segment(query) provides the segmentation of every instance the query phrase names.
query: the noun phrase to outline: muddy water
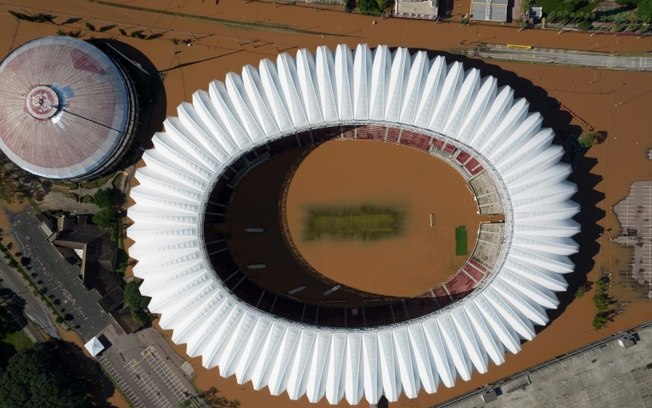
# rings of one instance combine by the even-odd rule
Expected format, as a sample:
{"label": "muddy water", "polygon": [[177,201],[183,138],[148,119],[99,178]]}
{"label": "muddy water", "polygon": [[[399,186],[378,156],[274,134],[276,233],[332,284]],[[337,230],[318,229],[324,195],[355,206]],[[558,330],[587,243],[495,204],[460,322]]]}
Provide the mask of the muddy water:
{"label": "muddy water", "polygon": [[[117,27],[104,33],[91,33],[97,37],[114,37],[139,49],[151,59],[159,70],[164,70],[168,113],[175,116],[178,103],[189,101],[196,88],[206,89],[210,80],[223,79],[228,71],[240,71],[244,64],[257,65],[261,58],[275,59],[278,52],[285,50],[292,53],[299,47],[348,43],[386,44],[452,52],[473,42],[518,43],[539,46],[614,52],[645,52],[652,49],[652,36],[641,37],[608,34],[562,33],[534,30],[518,31],[515,27],[472,24],[464,28],[456,22],[450,24],[393,19],[383,20],[372,26],[373,17],[254,2],[228,1],[213,2],[183,1],[153,2],[149,0],[129,1],[130,4],[242,21],[277,22],[288,26],[330,32],[324,36],[288,33],[278,31],[244,30],[198,20],[118,9],[96,3],[67,0],[45,3],[39,0],[10,0],[3,3],[0,19],[0,49],[5,53],[18,44],[40,36],[54,34],[60,26],[17,21],[4,10],[11,9],[26,12],[51,12],[58,15],[83,17],[80,23],[62,26],[65,30],[84,29],[84,21],[90,21],[98,27],[115,23]],[[606,130],[609,135],[605,143],[591,148],[586,154],[587,158],[575,172],[582,175],[577,182],[585,185],[584,196],[589,197],[582,213],[596,208],[605,212],[592,220],[602,230],[601,236],[591,223],[587,227],[592,242],[579,272],[593,282],[605,271],[620,271],[629,263],[627,250],[610,243],[609,239],[618,235],[619,225],[610,207],[625,197],[633,180],[652,179],[652,162],[645,159],[647,149],[652,146],[649,131],[652,127],[652,74],[542,65],[489,61],[482,67],[504,75],[503,80],[514,86],[524,85],[518,92],[530,100],[532,110],[543,112],[547,126],[568,131],[573,125],[585,126],[584,120],[597,130]],[[652,303],[634,298],[604,330],[596,331],[590,326],[594,311],[589,292],[584,297],[572,300],[563,313],[515,356],[509,355],[505,364],[499,367],[491,366],[485,375],[474,374],[471,382],[459,381],[453,389],[440,388],[435,395],[421,395],[418,400],[403,399],[391,407],[427,407],[615,332],[652,318]],[[244,407],[327,407],[326,401],[314,406],[305,400],[291,401],[286,396],[272,397],[266,389],[254,392],[250,384],[238,385],[233,377],[226,379],[220,377],[217,369],[203,370],[199,358],[190,360],[196,370],[196,385],[203,390],[215,385],[228,399],[238,399]],[[119,35],[117,28],[132,30],[142,28],[165,33],[161,39],[145,41]],[[198,38],[192,47],[172,44],[172,38],[194,37]],[[559,114],[549,107],[554,103],[553,98],[564,105]],[[185,355],[185,346],[176,346],[176,350]],[[626,291],[618,291],[618,297],[629,297]]]}
{"label": "muddy water", "polygon": [[[469,248],[473,247],[477,234],[478,222],[477,207],[470,191],[461,175],[445,162],[426,153],[412,148],[368,140],[332,140],[319,146],[305,158],[294,174],[287,195],[287,220],[292,240],[305,259],[318,271],[331,279],[364,291],[393,296],[416,296],[443,282],[463,265],[467,256],[455,256],[455,226],[467,225]],[[399,236],[367,242],[329,239],[305,240],[304,235],[306,212],[309,207],[336,207],[366,205],[401,208],[405,216],[403,230]],[[433,214],[433,225],[430,227],[430,214]]]}

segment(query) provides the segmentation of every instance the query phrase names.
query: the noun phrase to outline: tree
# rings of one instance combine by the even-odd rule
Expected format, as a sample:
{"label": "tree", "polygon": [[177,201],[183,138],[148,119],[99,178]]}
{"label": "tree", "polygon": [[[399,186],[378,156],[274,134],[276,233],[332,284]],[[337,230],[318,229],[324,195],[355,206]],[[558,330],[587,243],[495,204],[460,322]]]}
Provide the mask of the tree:
{"label": "tree", "polygon": [[594,143],[596,138],[597,132],[591,131],[586,131],[581,134],[578,138],[578,142],[582,147],[587,148],[591,147]]}
{"label": "tree", "polygon": [[85,392],[77,381],[70,381],[69,374],[63,369],[63,365],[58,354],[56,342],[39,343],[30,349],[18,352],[9,359],[6,368],[0,375],[0,408],[31,407],[74,408],[86,406]]}
{"label": "tree", "polygon": [[598,315],[595,315],[592,323],[593,327],[597,330],[603,327],[607,324],[608,320],[605,316],[601,314],[596,314]]}
{"label": "tree", "polygon": [[13,332],[19,329],[19,328],[15,321],[11,315],[8,308],[4,306],[0,306],[0,339]]}
{"label": "tree", "polygon": [[149,319],[143,309],[148,305],[151,298],[143,296],[140,292],[139,288],[142,283],[142,280],[133,280],[128,282],[125,288],[124,294],[125,302],[130,307],[131,314],[135,321],[141,325],[147,324]]}
{"label": "tree", "polygon": [[93,197],[93,202],[99,207],[103,209],[114,208],[118,208],[123,204],[124,200],[123,194],[120,190],[113,188],[109,188],[105,189],[101,189],[97,190]]}
{"label": "tree", "polygon": [[636,15],[641,18],[651,18],[652,16],[652,0],[639,0],[637,6]]}
{"label": "tree", "polygon": [[101,227],[106,228],[114,226],[118,215],[117,211],[113,208],[103,208],[97,213],[92,217],[92,222]]}
{"label": "tree", "polygon": [[377,0],[378,7],[381,12],[386,10],[392,6],[394,2],[393,0]]}
{"label": "tree", "polygon": [[357,3],[359,9],[362,13],[367,14],[378,14],[382,11],[377,0],[358,0]]}
{"label": "tree", "polygon": [[211,387],[204,392],[201,396],[210,407],[217,408],[240,408],[240,402],[237,400],[230,400],[220,394],[219,390],[215,387]]}

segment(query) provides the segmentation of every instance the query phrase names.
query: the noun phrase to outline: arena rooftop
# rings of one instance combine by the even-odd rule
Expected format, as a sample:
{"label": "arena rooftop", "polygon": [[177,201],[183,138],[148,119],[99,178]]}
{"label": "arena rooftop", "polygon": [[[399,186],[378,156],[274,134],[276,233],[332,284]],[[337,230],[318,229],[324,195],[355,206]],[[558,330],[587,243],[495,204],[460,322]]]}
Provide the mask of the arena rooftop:
{"label": "arena rooftop", "polygon": [[66,36],[48,36],[29,41],[12,51],[0,64],[0,148],[15,164],[35,175],[52,179],[86,179],[98,176],[107,170],[120,159],[127,149],[135,131],[138,112],[138,103],[134,87],[125,70],[100,49],[85,41]]}
{"label": "arena rooftop", "polygon": [[[559,162],[563,148],[551,144],[554,134],[550,129],[541,129],[541,115],[529,112],[526,99],[514,100],[512,88],[498,86],[496,78],[482,77],[477,69],[465,70],[461,63],[448,64],[441,56],[431,60],[425,51],[411,55],[406,49],[370,48],[362,44],[353,51],[341,44],[333,54],[327,47],[318,48],[315,56],[303,48],[294,59],[286,54],[279,55],[276,64],[264,59],[258,68],[244,66],[241,76],[230,72],[224,82],[212,81],[208,92],[196,91],[192,104],[181,103],[177,118],[167,118],[164,132],[154,136],[154,148],[143,155],[147,165],[136,173],[140,185],[131,191],[136,204],[128,211],[134,223],[127,233],[135,242],[129,253],[139,261],[133,272],[144,280],[141,291],[152,298],[149,309],[161,315],[161,327],[174,330],[172,341],[186,343],[189,356],[202,356],[204,367],[218,366],[223,377],[235,374],[239,383],[251,381],[256,390],[266,386],[274,396],[286,391],[293,400],[305,395],[313,402],[325,397],[333,405],[343,398],[355,405],[363,398],[375,404],[382,395],[394,402],[402,392],[413,399],[421,389],[434,393],[441,384],[452,388],[457,375],[468,381],[473,370],[485,373],[490,362],[502,364],[505,351],[519,352],[521,340],[534,338],[534,326],[547,324],[545,309],[558,306],[555,293],[567,287],[562,275],[575,269],[568,257],[578,249],[571,237],[580,229],[571,218],[580,210],[570,199],[577,188],[566,180],[571,168]],[[357,328],[319,326],[277,316],[245,302],[213,266],[203,225],[211,205],[224,204],[209,199],[214,187],[224,180],[225,170],[257,148],[299,133],[319,134],[319,129],[360,125],[397,130],[418,145],[473,172],[480,164],[484,170],[471,177],[487,174],[486,194],[496,196],[486,204],[499,205],[505,213],[505,238],[489,279],[466,297],[432,313],[391,324]],[[409,133],[436,136],[422,139]],[[472,156],[478,163],[468,168]]]}

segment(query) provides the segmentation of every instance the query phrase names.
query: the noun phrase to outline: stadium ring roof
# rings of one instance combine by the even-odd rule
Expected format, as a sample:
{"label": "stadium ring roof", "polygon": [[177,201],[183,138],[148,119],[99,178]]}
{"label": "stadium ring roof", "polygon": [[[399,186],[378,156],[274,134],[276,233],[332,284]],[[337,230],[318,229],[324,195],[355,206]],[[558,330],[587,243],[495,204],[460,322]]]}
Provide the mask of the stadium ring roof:
{"label": "stadium ring roof", "polygon": [[[133,273],[144,280],[141,293],[152,297],[149,310],[161,314],[160,327],[173,330],[172,341],[186,344],[189,356],[201,356],[205,368],[218,367],[222,376],[235,375],[239,384],[251,381],[256,390],[267,386],[274,396],[286,391],[292,400],[305,395],[313,403],[324,397],[333,405],[343,398],[354,405],[363,398],[374,404],[383,396],[394,402],[403,393],[414,399],[421,389],[433,394],[439,386],[453,387],[457,376],[469,381],[472,371],[487,372],[489,363],[502,364],[505,351],[519,352],[521,339],[531,340],[535,335],[534,325],[547,324],[546,309],[559,305],[555,293],[567,289],[563,275],[575,269],[568,257],[579,248],[572,238],[580,229],[572,218],[580,209],[571,199],[577,187],[566,180],[571,168],[560,162],[562,147],[552,144],[553,130],[541,128],[542,115],[528,112],[528,103],[523,99],[515,100],[513,88],[498,86],[496,77],[482,77],[477,69],[465,70],[460,62],[448,64],[441,55],[431,60],[424,51],[411,55],[407,49],[358,45],[354,51],[340,44],[334,54],[328,47],[319,47],[314,56],[307,49],[298,49],[295,60],[287,54],[278,55],[276,64],[264,58],[257,69],[247,64],[240,75],[228,73],[225,82],[211,81],[208,92],[200,90],[193,94],[193,104],[181,103],[176,116],[165,120],[165,131],[154,135],[154,148],[144,153],[145,166],[135,173],[140,185],[132,189],[134,204],[127,213],[134,222],[127,234],[134,242],[129,254],[138,261]],[[203,238],[203,212],[212,187],[228,165],[256,147],[306,129],[370,122],[421,129],[450,139],[474,152],[492,167],[498,184],[504,189],[505,224],[509,230],[503,257],[488,282],[461,300],[432,314],[392,325],[357,329],[316,326],[292,321],[264,312],[234,296],[212,269]]]}

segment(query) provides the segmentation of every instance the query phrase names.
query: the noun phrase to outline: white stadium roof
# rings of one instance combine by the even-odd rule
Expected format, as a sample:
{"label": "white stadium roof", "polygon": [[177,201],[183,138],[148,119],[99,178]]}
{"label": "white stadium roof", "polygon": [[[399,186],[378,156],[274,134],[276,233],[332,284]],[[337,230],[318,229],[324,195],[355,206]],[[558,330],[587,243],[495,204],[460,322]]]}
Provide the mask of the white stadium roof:
{"label": "white stadium roof", "polygon": [[[333,405],[344,398],[352,405],[364,399],[374,404],[383,396],[393,402],[403,393],[414,399],[421,389],[433,394],[441,386],[452,387],[458,376],[467,381],[474,370],[485,373],[490,363],[503,364],[505,351],[519,352],[521,340],[535,337],[534,325],[547,324],[545,309],[558,306],[555,292],[567,288],[563,275],[575,269],[568,257],[578,251],[572,236],[580,231],[577,223],[571,219],[580,209],[571,199],[577,187],[566,180],[571,168],[560,162],[563,148],[552,144],[553,130],[541,128],[542,115],[528,112],[527,100],[515,100],[512,88],[499,86],[495,77],[482,77],[477,69],[465,70],[460,62],[448,64],[442,56],[430,59],[425,51],[411,55],[407,49],[359,45],[354,51],[342,44],[334,51],[320,46],[314,55],[306,49],[297,50],[296,59],[285,53],[278,56],[276,64],[265,58],[258,67],[244,66],[242,74],[228,73],[225,82],[211,81],[208,92],[196,91],[192,102],[178,106],[178,117],[165,120],[165,132],[155,134],[154,148],[144,153],[145,167],[135,173],[140,184],[130,193],[135,202],[127,214],[134,222],[127,235],[135,241],[129,252],[138,262],[133,273],[144,280],[141,291],[152,299],[148,309],[161,314],[161,327],[173,330],[173,342],[186,343],[189,356],[202,356],[204,367],[219,367],[221,376],[235,375],[239,383],[251,382],[256,390],[267,386],[274,396],[286,391],[292,400],[305,395],[314,403],[324,397]],[[391,325],[356,329],[316,326],[287,320],[258,309],[236,297],[216,275],[204,246],[202,213],[213,185],[228,165],[253,148],[306,129],[358,123],[403,126],[448,138],[483,159],[504,195],[506,237],[502,254],[490,279],[465,298],[429,315]]]}

